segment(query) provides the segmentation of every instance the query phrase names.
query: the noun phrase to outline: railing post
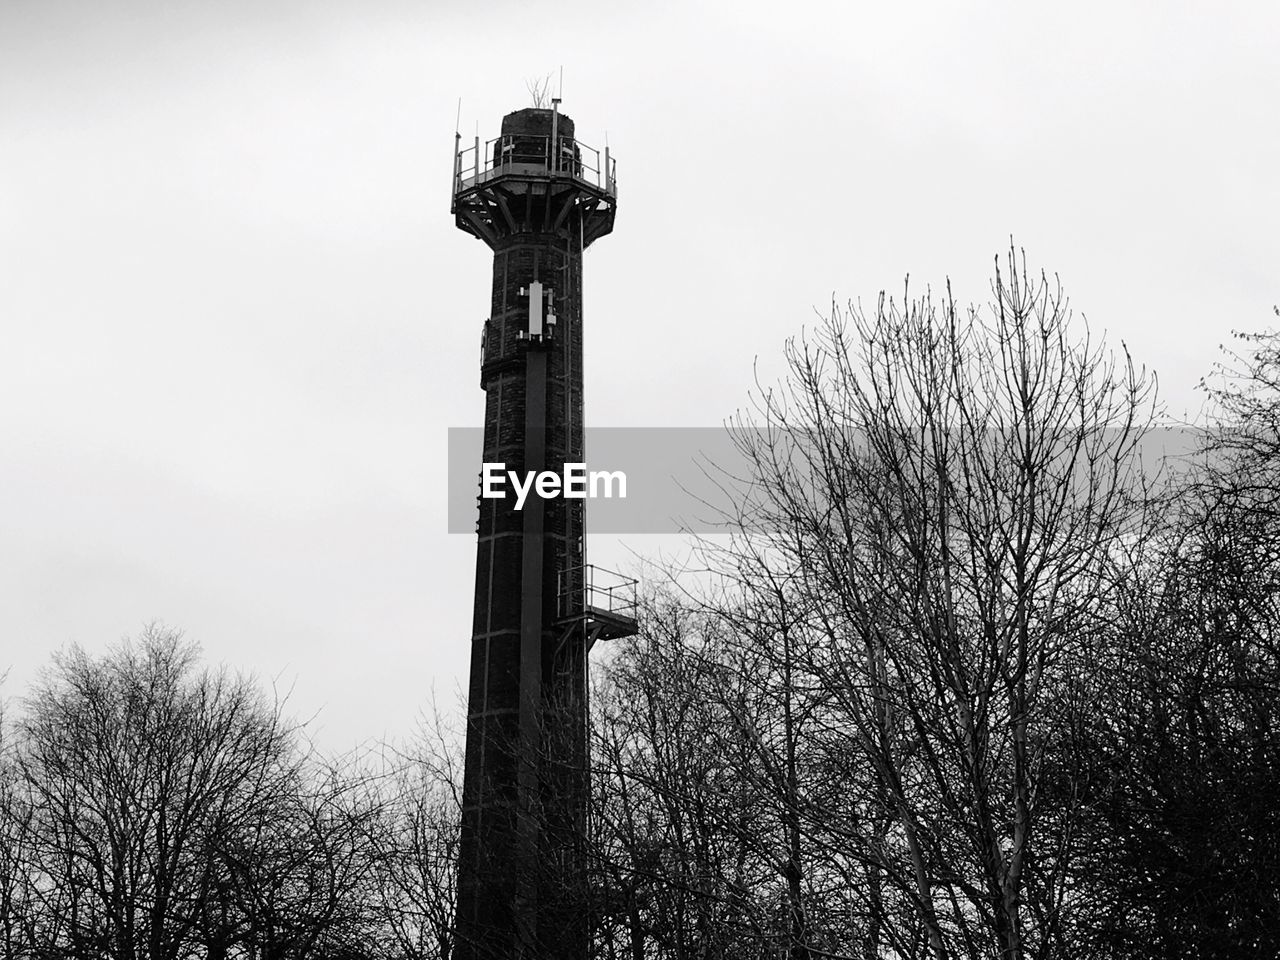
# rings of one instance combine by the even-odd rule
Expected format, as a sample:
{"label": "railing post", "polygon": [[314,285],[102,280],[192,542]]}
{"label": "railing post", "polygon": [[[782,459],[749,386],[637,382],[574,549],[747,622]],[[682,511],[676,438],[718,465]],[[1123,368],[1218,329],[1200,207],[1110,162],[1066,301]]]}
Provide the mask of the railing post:
{"label": "railing post", "polygon": [[455,162],[453,166],[453,181],[451,185],[451,213],[454,209],[454,203],[460,184],[461,159],[460,152],[460,141],[461,137],[460,132],[455,132]]}
{"label": "railing post", "polygon": [[560,151],[558,129],[560,98],[552,98],[553,113],[551,141],[549,145],[549,166],[553,176],[559,172],[559,155]]}
{"label": "railing post", "polygon": [[612,178],[610,174],[610,148],[606,145],[604,152],[604,166],[601,174],[603,182],[602,186],[606,193],[612,193]]}

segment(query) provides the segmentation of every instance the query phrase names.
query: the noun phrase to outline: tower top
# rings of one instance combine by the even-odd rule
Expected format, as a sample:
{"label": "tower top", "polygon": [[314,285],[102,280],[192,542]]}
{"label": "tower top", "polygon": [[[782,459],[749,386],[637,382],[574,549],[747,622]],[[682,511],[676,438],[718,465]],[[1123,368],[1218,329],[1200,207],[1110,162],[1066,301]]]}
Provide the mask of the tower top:
{"label": "tower top", "polygon": [[574,120],[559,112],[558,101],[553,101],[553,108],[524,108],[504,115],[500,137],[482,142],[477,135],[473,143],[464,147],[461,135],[456,134],[451,206],[458,227],[495,248],[517,233],[567,233],[579,239],[582,248],[612,230],[617,196],[616,163],[607,146],[602,152],[576,139]]}
{"label": "tower top", "polygon": [[557,133],[572,140],[575,132],[575,124],[570,117],[551,108],[543,108],[531,107],[511,112],[504,116],[501,126],[502,136],[539,136],[550,137],[553,133],[553,127],[557,128]]}

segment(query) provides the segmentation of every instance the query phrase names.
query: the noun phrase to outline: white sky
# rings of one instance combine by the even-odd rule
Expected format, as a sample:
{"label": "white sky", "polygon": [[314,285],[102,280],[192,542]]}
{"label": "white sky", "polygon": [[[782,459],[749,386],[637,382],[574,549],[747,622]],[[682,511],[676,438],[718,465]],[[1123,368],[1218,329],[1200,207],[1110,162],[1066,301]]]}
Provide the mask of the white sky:
{"label": "white sky", "polygon": [[[1012,235],[1034,263],[1059,273],[1077,311],[1160,373],[1165,401],[1177,413],[1199,404],[1193,388],[1231,328],[1266,327],[1280,292],[1280,7],[1273,3],[872,4],[233,2],[2,0],[0,4],[0,668],[11,667],[4,693],[16,697],[53,650],[72,640],[97,650],[155,618],[185,629],[211,657],[294,685],[293,710],[318,715],[321,740],[334,746],[407,732],[432,689],[450,706],[467,660],[475,540],[445,534],[445,429],[481,423],[477,339],[488,308],[490,254],[452,225],[447,190],[458,96],[464,136],[495,137],[502,113],[528,105],[526,80],[564,67],[564,106],[584,141],[613,148],[621,187],[616,232],[588,252],[586,274],[588,424],[714,426],[744,400],[757,356],[765,380],[778,374],[781,343],[832,301],[900,289],[904,273],[937,288],[950,276],[961,301],[985,300],[992,260]],[[617,566],[653,543],[595,538],[591,559]]]}

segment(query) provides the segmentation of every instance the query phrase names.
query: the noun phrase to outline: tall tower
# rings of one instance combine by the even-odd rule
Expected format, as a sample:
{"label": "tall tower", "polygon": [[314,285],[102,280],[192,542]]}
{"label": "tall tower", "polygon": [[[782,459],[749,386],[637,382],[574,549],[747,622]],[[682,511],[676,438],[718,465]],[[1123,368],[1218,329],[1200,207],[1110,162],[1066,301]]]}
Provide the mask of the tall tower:
{"label": "tall tower", "polygon": [[[584,564],[584,500],[539,497],[532,491],[519,511],[513,497],[480,500],[458,887],[458,960],[584,959],[588,944],[588,877],[585,846],[588,826],[587,656],[595,640],[634,633],[634,582],[601,582],[606,575]],[[483,458],[523,477],[530,471],[556,471],[584,460],[582,263],[584,249],[613,228],[616,202],[615,161],[574,139],[574,125],[554,100],[552,109],[529,108],[505,115],[498,139],[456,147],[451,208],[459,228],[484,241],[494,254],[490,314],[483,327],[480,382],[486,394]]]}

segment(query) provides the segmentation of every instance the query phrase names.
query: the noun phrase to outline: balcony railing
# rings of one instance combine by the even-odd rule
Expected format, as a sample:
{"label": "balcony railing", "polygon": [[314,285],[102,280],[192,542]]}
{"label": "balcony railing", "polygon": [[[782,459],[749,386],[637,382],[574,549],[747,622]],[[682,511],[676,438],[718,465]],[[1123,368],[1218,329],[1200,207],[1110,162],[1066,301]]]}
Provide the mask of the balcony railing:
{"label": "balcony railing", "polygon": [[616,160],[611,158],[608,146],[602,152],[578,140],[560,136],[553,150],[552,136],[522,135],[505,135],[482,143],[477,136],[472,146],[463,147],[460,134],[456,139],[453,191],[454,196],[501,176],[520,175],[535,177],[562,176],[581,182],[611,197],[616,197]]}
{"label": "balcony railing", "polygon": [[588,564],[559,573],[558,592],[558,615],[562,618],[599,615],[633,621],[637,615],[637,580],[625,577],[615,572]]}

